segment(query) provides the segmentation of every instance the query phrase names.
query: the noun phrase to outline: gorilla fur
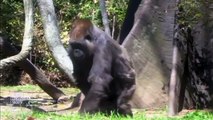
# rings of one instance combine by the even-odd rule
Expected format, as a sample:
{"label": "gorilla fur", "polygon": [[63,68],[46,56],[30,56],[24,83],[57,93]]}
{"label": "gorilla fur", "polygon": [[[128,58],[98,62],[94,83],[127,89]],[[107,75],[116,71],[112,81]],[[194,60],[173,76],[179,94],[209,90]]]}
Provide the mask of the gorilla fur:
{"label": "gorilla fur", "polygon": [[109,113],[112,111],[124,115],[128,115],[132,116],[131,106],[128,103],[132,96],[135,90],[135,71],[132,63],[125,49],[121,46],[103,31],[94,25],[91,21],[83,19],[79,19],[73,23],[72,28],[70,32],[69,49],[69,54],[72,60],[74,67],[74,71],[73,75],[77,82],[77,86],[82,92],[85,96],[79,112],[85,112],[92,113],[99,112]]}

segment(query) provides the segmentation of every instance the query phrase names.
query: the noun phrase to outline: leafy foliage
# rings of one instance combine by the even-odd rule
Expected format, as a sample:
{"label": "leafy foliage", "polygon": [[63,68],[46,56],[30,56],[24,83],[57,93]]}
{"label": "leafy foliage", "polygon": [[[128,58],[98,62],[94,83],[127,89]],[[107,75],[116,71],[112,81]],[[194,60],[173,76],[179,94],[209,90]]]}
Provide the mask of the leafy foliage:
{"label": "leafy foliage", "polygon": [[114,16],[115,18],[116,16],[116,23],[119,27],[120,28],[125,18],[126,10],[128,6],[128,0],[110,0],[108,1],[107,2],[107,7],[106,5],[109,15],[109,17],[112,24],[113,20],[112,22]]}
{"label": "leafy foliage", "polygon": [[1,24],[0,30],[0,34],[6,35],[10,38],[14,39],[14,41],[13,41],[16,45],[20,45],[22,41],[24,30],[24,13],[23,2],[19,0],[4,0],[1,2],[0,9],[0,26]]}
{"label": "leafy foliage", "polygon": [[201,18],[202,20],[204,13],[203,15],[203,10],[202,12],[205,2],[202,0],[181,0],[181,3],[179,4],[180,12],[178,21],[180,24],[187,25],[191,27],[198,23],[200,20]]}
{"label": "leafy foliage", "polygon": [[[68,42],[69,38],[68,34],[70,29],[71,23],[77,18],[86,18],[91,19],[94,23],[100,27],[103,27],[101,16],[101,13],[99,8],[99,4],[98,0],[53,0],[58,21],[60,29],[61,35],[61,39],[65,46]],[[49,76],[51,80],[58,81],[62,79],[66,79],[65,75],[60,74],[56,64],[53,59],[49,51],[47,46],[44,41],[44,33],[40,15],[38,7],[35,1],[34,6],[35,6],[34,13],[34,46],[29,58],[31,61],[42,69],[46,71],[45,73]],[[2,0],[0,7],[0,34],[6,35],[11,39],[13,44],[21,46],[23,38],[24,26],[24,14],[23,1],[17,0]],[[119,33],[119,30],[125,15],[125,13],[127,6],[128,0],[117,0],[119,1],[111,0],[106,0],[110,24],[114,21],[115,25],[111,24],[111,28],[115,29],[114,33]],[[116,19],[113,21],[114,16]]]}

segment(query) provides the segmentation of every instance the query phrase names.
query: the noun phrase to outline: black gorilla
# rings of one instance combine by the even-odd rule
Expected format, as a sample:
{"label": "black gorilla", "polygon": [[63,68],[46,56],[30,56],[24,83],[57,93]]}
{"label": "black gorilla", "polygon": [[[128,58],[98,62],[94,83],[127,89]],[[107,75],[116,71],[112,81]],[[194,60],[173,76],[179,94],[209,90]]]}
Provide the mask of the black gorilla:
{"label": "black gorilla", "polygon": [[110,113],[110,111],[114,111],[120,114],[127,115],[132,115],[131,107],[128,103],[132,96],[135,90],[135,72],[132,64],[129,58],[125,49],[116,43],[113,39],[100,29],[95,26],[88,20],[81,19],[77,20],[73,23],[72,29],[70,33],[69,50],[69,54],[73,62],[74,67],[74,71],[73,75],[77,81],[77,85],[85,96],[85,98],[80,109],[80,112],[85,112],[92,113],[100,111],[106,113]]}

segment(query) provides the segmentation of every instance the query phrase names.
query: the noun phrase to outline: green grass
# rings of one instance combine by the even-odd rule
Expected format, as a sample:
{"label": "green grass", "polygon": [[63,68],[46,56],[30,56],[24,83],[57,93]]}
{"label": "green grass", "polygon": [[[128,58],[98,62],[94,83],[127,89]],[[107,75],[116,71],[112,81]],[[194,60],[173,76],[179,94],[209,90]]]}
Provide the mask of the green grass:
{"label": "green grass", "polygon": [[[33,92],[31,91],[36,92],[43,92],[43,90],[37,85],[32,85],[28,84],[26,85],[12,86],[1,86],[0,84],[0,90],[1,92],[6,91],[22,92],[30,92],[28,91]],[[66,94],[70,95],[71,94],[75,94],[81,91],[75,88],[58,88],[60,89]]]}
{"label": "green grass", "polygon": [[[160,110],[155,110],[154,113],[147,112],[146,110],[136,110],[136,111],[133,118],[129,117],[125,117],[113,115],[109,116],[103,116],[105,115],[99,113],[92,115],[80,115],[76,113],[70,112],[67,113],[62,115],[57,113],[46,113],[42,112],[34,111],[24,108],[20,108],[13,107],[9,109],[5,109],[5,107],[1,106],[0,107],[1,111],[0,112],[0,119],[3,120],[27,120],[28,117],[32,117],[36,119],[37,120],[213,120],[213,113],[205,111],[197,111],[191,112],[183,116],[169,117],[167,116],[166,112],[167,108],[159,109]],[[0,86],[0,91],[2,92],[6,91],[6,92],[10,91],[19,92],[44,92],[36,85],[25,85],[21,86]],[[75,94],[79,92],[79,90],[74,88],[59,88],[68,95]]]}
{"label": "green grass", "polygon": [[[133,118],[129,117],[124,117],[113,115],[109,116],[105,116],[105,115],[99,113],[92,115],[87,115],[89,114],[84,115],[76,114],[78,113],[66,115],[59,115],[52,113],[51,113],[47,115],[45,113],[41,114],[38,111],[36,114],[36,112],[31,115],[35,118],[39,119],[43,120],[41,119],[45,119],[48,118],[46,119],[59,120],[132,120]],[[134,120],[143,120],[144,118],[144,116],[142,115],[137,115],[136,117],[135,115]]]}
{"label": "green grass", "polygon": [[28,84],[26,85],[12,86],[0,86],[0,90],[3,91],[9,91],[24,92],[32,91],[37,92],[42,92],[42,89],[36,85],[32,85]]}
{"label": "green grass", "polygon": [[42,113],[42,114],[38,112],[33,113],[33,115],[32,116],[36,118],[41,119],[41,120],[49,117],[49,119],[56,120],[134,120],[132,119],[137,120],[213,120],[213,113],[206,112],[202,111],[196,111],[191,113],[190,113],[185,116],[181,117],[176,117],[170,118],[164,115],[158,116],[154,117],[156,116],[150,117],[146,117],[146,114],[142,112],[143,113],[138,113],[133,116],[133,118],[131,117],[125,117],[113,115],[109,116],[105,116],[101,114],[89,115],[85,115],[83,116],[78,114],[74,114],[64,115],[66,116],[59,115],[52,113],[48,114]]}
{"label": "green grass", "polygon": [[112,114],[111,116],[105,116],[99,113],[92,115],[81,115],[76,113],[72,113],[64,115],[60,115],[55,113],[47,113],[35,111],[33,113],[29,114],[29,112],[25,112],[17,113],[16,111],[15,115],[13,112],[5,112],[3,111],[0,116],[2,119],[9,120],[17,120],[17,119],[21,120],[25,120],[29,117],[35,118],[37,120],[213,120],[213,113],[208,112],[204,111],[196,111],[189,113],[184,116],[180,117],[168,117],[165,115],[160,115],[156,116],[146,117],[146,114],[143,112],[135,114],[133,117],[127,117],[117,116]]}
{"label": "green grass", "polygon": [[11,107],[0,106],[1,111],[0,112],[0,120],[23,120],[27,118],[28,116],[33,114],[34,113],[30,110],[26,108],[17,107],[13,107],[13,109],[9,108]]}
{"label": "green grass", "polygon": [[213,120],[213,112],[200,111],[197,111],[189,113],[182,118],[185,120]]}

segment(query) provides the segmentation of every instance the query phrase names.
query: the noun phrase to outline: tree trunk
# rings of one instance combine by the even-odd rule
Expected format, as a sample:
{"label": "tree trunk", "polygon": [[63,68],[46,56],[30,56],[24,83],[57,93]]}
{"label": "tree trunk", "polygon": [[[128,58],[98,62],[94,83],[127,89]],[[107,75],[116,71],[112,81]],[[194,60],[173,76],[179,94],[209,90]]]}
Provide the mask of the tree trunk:
{"label": "tree trunk", "polygon": [[[178,96],[176,96],[177,94],[177,87],[176,87],[178,82],[180,81],[180,78],[178,74],[179,73],[178,70],[178,64],[179,66],[178,62],[180,62],[177,60],[181,60],[178,58],[180,58],[178,49],[177,42],[174,43],[173,53],[172,68],[170,82],[169,89],[170,87],[169,92],[169,105],[168,103],[169,114],[170,116],[175,115],[178,111],[177,107],[175,106],[178,106]],[[178,92],[179,94],[179,91]]]}
{"label": "tree trunk", "polygon": [[33,4],[32,0],[24,0],[25,17],[25,27],[24,36],[21,52],[18,54],[2,60],[0,60],[0,70],[5,69],[3,68],[8,67],[14,65],[18,62],[22,61],[22,60],[26,59],[26,58],[31,50],[32,46],[33,29]]}
{"label": "tree trunk", "polygon": [[105,0],[99,0],[99,3],[102,16],[102,21],[104,25],[105,31],[109,36],[111,32],[110,33],[109,22],[109,21],[106,9]]}
{"label": "tree trunk", "polygon": [[60,40],[60,37],[58,28],[57,19],[55,13],[53,2],[52,0],[37,0],[39,6],[42,19],[44,29],[45,33],[46,42],[51,52],[59,67],[69,78],[71,81],[69,82],[75,83],[75,81],[72,75],[73,71],[73,66],[72,62],[69,57],[68,54],[62,44]]}
{"label": "tree trunk", "polygon": [[[212,13],[209,6],[212,4],[207,4],[203,6],[205,11],[203,20],[194,28],[193,33],[187,26],[181,25],[182,27],[177,28],[176,33],[179,36],[175,36],[175,48],[178,48],[179,57],[177,57],[180,62],[173,64],[173,68],[176,69],[176,76],[174,77],[171,76],[170,86],[169,115],[174,115],[183,109],[183,107],[190,109],[194,109],[213,108],[213,82],[211,73],[212,67],[212,55],[211,32],[213,28],[211,22],[210,16],[205,13]],[[176,82],[172,81],[176,78]],[[181,12],[178,14],[181,15]]]}
{"label": "tree trunk", "polygon": [[187,84],[185,96],[184,106],[191,109],[194,108],[199,109],[208,108],[212,108],[213,106],[213,77],[212,79],[213,73],[212,75],[213,67],[213,31],[212,33],[213,25],[213,21],[212,23],[213,15],[213,2],[211,1],[205,3],[203,7],[204,13],[203,11],[204,18],[194,27],[191,35],[194,36],[189,39],[186,41],[190,41],[189,52],[189,69],[189,73],[188,78],[189,80]]}
{"label": "tree trunk", "polygon": [[166,89],[169,81],[169,77],[171,72],[172,60],[172,56],[174,25],[174,21],[176,4],[176,0],[143,0],[136,13],[138,16],[135,20],[134,26],[133,27],[128,35],[122,45],[127,48],[128,52],[134,63],[137,75],[137,86],[135,94],[132,100],[132,105],[138,108],[158,107],[166,105],[168,98],[167,94],[166,94],[164,89]]}
{"label": "tree trunk", "polygon": [[184,96],[185,90],[188,77],[188,59],[185,58],[187,58],[188,50],[188,44],[185,45],[184,43],[188,43],[187,38],[184,38],[186,37],[181,35],[185,34],[181,32],[185,30],[183,29],[177,24],[175,28],[174,38],[173,51],[172,69],[171,72],[169,90],[168,115],[171,116],[176,115],[181,109],[182,111]]}
{"label": "tree trunk", "polygon": [[[24,71],[30,75],[31,79],[35,81],[45,92],[53,98],[53,99],[58,100],[58,98],[65,95],[61,90],[56,87],[49,81],[47,79],[43,73],[27,59],[25,59],[21,61],[16,63],[17,66],[24,69]],[[18,53],[19,52],[4,39],[5,38],[0,37],[0,51],[2,51],[5,56],[11,56]]]}

